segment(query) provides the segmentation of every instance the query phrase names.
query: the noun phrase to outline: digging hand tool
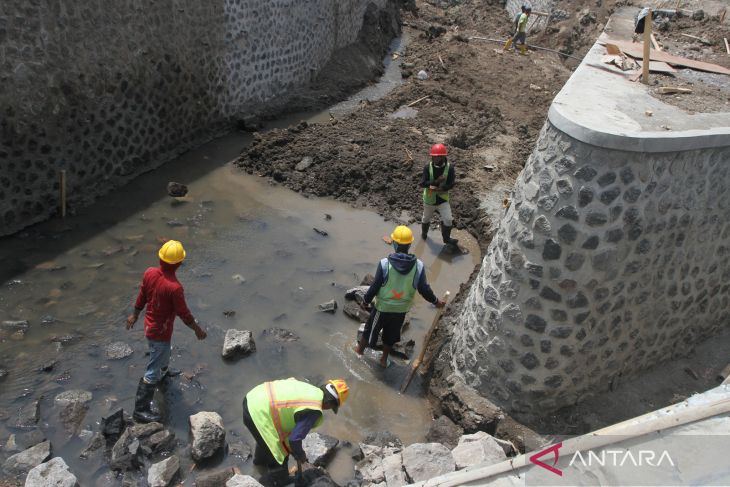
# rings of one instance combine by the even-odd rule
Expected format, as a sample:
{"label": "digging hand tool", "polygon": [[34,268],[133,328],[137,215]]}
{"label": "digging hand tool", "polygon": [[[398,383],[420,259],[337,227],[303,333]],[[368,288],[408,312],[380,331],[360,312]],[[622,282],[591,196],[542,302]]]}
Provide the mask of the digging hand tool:
{"label": "digging hand tool", "polygon": [[404,393],[408,387],[416,371],[419,367],[425,355],[426,349],[434,330],[444,311],[450,295],[450,291],[446,291],[443,297],[444,307],[438,308],[431,325],[424,339],[423,345],[418,357],[411,363],[411,368],[400,389],[400,393]]}

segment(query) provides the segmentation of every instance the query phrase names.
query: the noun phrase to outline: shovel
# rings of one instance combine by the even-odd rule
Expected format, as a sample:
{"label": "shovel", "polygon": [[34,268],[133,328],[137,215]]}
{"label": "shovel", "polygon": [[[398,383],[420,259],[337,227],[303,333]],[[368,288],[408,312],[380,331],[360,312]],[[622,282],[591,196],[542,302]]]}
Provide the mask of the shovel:
{"label": "shovel", "polygon": [[[434,330],[446,307],[446,303],[442,308],[438,308],[431,325],[424,339],[424,342],[421,350],[418,356],[411,364],[411,368],[400,389],[400,393],[405,393],[405,392],[413,378],[414,374],[421,364],[425,355],[427,346],[430,340]],[[443,301],[447,303],[450,295],[449,291],[446,291],[443,297]]]}

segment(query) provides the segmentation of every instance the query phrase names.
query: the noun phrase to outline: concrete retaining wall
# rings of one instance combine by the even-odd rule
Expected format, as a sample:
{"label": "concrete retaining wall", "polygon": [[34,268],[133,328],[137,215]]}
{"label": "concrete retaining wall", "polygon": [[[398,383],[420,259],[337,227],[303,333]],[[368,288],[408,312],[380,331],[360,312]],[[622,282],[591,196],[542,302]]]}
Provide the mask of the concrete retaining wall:
{"label": "concrete retaining wall", "polygon": [[[454,373],[482,394],[513,412],[542,413],[579,401],[585,395],[610,388],[620,378],[691,351],[694,345],[730,326],[730,172],[730,113],[688,114],[649,95],[647,86],[592,68],[606,51],[597,43],[554,100],[547,121],[511,195],[511,199],[454,326],[453,334],[436,363],[441,375]],[[618,39],[631,37],[634,9],[626,9],[613,16],[606,30]]]}
{"label": "concrete retaining wall", "polygon": [[229,130],[233,120],[265,108],[293,88],[307,84],[336,49],[355,41],[368,6],[384,7],[386,0],[257,0],[173,1],[61,2],[4,0],[0,15],[0,201],[0,235],[7,234],[57,212],[59,170],[67,169],[70,206],[77,206],[187,150]]}

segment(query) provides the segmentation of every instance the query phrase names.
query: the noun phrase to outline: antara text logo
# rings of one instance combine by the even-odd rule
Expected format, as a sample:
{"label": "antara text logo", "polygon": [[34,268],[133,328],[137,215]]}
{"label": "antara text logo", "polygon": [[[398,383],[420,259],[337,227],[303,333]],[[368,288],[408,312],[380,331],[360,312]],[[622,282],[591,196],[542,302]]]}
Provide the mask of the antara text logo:
{"label": "antara text logo", "polygon": [[[572,467],[578,463],[586,467],[622,467],[626,466],[645,467],[676,466],[668,452],[664,449],[661,453],[651,450],[640,450],[633,452],[629,450],[607,449],[597,452],[591,451],[583,452],[579,450],[574,452],[568,465]],[[563,471],[556,467],[560,456],[560,449],[564,444],[560,442],[545,449],[529,457],[530,461],[536,465],[549,471],[558,476],[563,476]],[[552,455],[552,465],[540,459],[547,455]],[[545,460],[550,460],[550,456]]]}

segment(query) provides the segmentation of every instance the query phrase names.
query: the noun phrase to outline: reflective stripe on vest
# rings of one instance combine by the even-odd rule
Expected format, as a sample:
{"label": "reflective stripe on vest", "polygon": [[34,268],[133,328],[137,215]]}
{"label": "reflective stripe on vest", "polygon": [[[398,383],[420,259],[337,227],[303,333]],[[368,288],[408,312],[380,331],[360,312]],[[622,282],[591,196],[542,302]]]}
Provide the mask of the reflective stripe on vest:
{"label": "reflective stripe on vest", "polygon": [[376,295],[375,304],[375,308],[379,311],[384,312],[405,313],[411,308],[424,267],[422,262],[418,258],[415,264],[407,274],[402,274],[393,268],[386,257],[380,261],[381,270],[383,274],[383,284]]}
{"label": "reflective stripe on vest", "polygon": [[[294,414],[303,410],[311,410],[322,411],[323,392],[319,387],[293,379],[279,380],[262,384],[251,390],[246,396],[249,412],[259,433],[266,443],[270,451],[280,465],[290,452],[288,438],[295,426]],[[321,415],[313,427],[318,427],[324,421]]]}
{"label": "reflective stripe on vest", "polygon": [[[424,188],[423,196],[423,200],[425,204],[431,205],[435,205],[438,197],[445,201],[449,200],[449,191],[442,191],[432,190],[429,188]],[[429,165],[429,185],[432,185],[435,179],[433,172],[433,164],[432,161]],[[444,169],[442,175],[445,175],[445,179],[449,178],[448,177],[449,169],[449,163],[447,162]]]}

